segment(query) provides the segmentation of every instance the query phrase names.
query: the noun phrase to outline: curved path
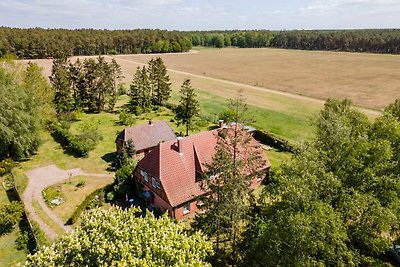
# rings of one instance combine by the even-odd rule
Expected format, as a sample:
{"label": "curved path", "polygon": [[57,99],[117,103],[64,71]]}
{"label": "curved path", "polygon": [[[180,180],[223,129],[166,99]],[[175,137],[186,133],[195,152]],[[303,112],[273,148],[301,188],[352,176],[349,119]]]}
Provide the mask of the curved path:
{"label": "curved path", "polygon": [[50,239],[54,240],[57,236],[56,232],[44,222],[34,209],[33,205],[33,201],[37,201],[44,212],[58,225],[67,232],[72,232],[72,227],[66,225],[48,206],[45,202],[42,195],[42,191],[46,188],[50,186],[61,182],[72,177],[77,176],[106,177],[111,177],[115,175],[109,174],[86,173],[79,169],[62,170],[53,165],[49,165],[49,166],[38,168],[27,172],[28,182],[27,188],[23,194],[23,200],[26,210],[28,213],[29,218],[37,222],[41,228]]}
{"label": "curved path", "polygon": [[[199,78],[205,79],[211,81],[223,83],[234,86],[238,86],[244,89],[248,89],[253,90],[266,92],[272,94],[288,97],[296,99],[310,101],[319,104],[323,106],[326,101],[320,99],[294,94],[287,92],[274,90],[263,87],[250,85],[223,79],[210,77],[208,76],[196,74],[168,68],[167,70],[174,73],[186,75]],[[142,66],[148,65],[141,62],[135,60],[120,58],[124,55],[112,56],[107,55],[106,57],[112,58],[118,61],[118,60],[133,63]],[[357,108],[368,115],[375,117],[381,115],[381,112],[376,110],[360,107],[357,106]]]}

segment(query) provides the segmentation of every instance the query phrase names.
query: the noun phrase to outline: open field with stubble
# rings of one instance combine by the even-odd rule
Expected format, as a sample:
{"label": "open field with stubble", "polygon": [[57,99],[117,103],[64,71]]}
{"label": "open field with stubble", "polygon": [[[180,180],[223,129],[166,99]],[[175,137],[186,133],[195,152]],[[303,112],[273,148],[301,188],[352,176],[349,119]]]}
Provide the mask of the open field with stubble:
{"label": "open field with stubble", "polygon": [[[188,53],[183,55],[171,54],[161,55],[168,68],[185,72],[261,87],[324,100],[330,97],[351,99],[355,105],[373,109],[381,109],[400,96],[400,55],[384,55],[361,53],[351,53],[273,49],[269,48],[242,49],[234,48],[226,48],[224,49],[201,49],[196,53]],[[117,57],[144,63],[150,59],[152,55],[130,55]]]}

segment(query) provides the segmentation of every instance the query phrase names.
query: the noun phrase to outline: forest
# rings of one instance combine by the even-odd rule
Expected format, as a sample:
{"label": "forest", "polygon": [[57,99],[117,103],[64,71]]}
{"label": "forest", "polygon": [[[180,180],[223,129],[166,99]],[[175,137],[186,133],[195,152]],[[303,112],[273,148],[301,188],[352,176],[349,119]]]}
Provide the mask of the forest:
{"label": "forest", "polygon": [[312,50],[333,51],[356,52],[382,53],[397,54],[400,52],[400,30],[394,29],[374,29],[369,30],[304,30],[282,31],[255,30],[251,31],[225,31],[203,32],[187,32],[191,37],[193,46],[208,46],[220,48],[230,46],[234,46],[242,48],[248,48],[269,47],[291,49]]}
{"label": "forest", "polygon": [[10,53],[14,54],[20,58],[25,58],[29,59],[54,57],[88,55],[111,54],[153,53],[181,52],[188,51],[191,47],[191,42],[184,33],[172,31],[152,30],[105,30],[83,29],[72,30],[62,29],[43,29],[39,28],[23,29],[0,27],[0,58],[3,54]]}
{"label": "forest", "polygon": [[254,48],[267,47],[291,49],[355,52],[400,54],[400,29],[342,30],[303,30],[285,31],[251,30],[241,31],[237,30],[231,31],[191,31],[183,32],[175,31],[140,29],[132,30],[106,30],[84,29],[69,30],[65,29],[46,29],[38,28],[24,29],[0,27],[0,56],[10,53],[22,58],[31,59],[70,56],[109,54],[165,53],[176,52],[184,52],[189,50],[194,46],[201,46],[222,48],[231,46],[243,48]]}

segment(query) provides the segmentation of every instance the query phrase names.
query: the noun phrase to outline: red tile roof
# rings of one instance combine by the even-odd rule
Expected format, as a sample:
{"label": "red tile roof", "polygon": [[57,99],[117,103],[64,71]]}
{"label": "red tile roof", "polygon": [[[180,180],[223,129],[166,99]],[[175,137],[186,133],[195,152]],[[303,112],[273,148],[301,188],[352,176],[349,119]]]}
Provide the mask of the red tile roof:
{"label": "red tile roof", "polygon": [[153,121],[153,122],[146,124],[139,125],[128,128],[126,128],[119,134],[117,138],[125,142],[132,140],[136,150],[138,151],[154,147],[159,143],[167,141],[176,139],[173,129],[164,121]]}
{"label": "red tile roof", "polygon": [[[165,193],[171,206],[175,207],[205,193],[201,188],[200,183],[196,181],[196,170],[204,170],[205,166],[210,163],[215,152],[215,148],[217,144],[218,134],[218,130],[213,130],[182,138],[181,143],[181,149],[178,148],[178,141],[174,140],[162,143],[157,146],[138,163],[138,167],[144,170],[161,182],[161,186]],[[261,153],[263,158],[266,162],[265,169],[271,166],[264,153]],[[257,146],[261,151],[260,144],[252,137],[252,145]]]}

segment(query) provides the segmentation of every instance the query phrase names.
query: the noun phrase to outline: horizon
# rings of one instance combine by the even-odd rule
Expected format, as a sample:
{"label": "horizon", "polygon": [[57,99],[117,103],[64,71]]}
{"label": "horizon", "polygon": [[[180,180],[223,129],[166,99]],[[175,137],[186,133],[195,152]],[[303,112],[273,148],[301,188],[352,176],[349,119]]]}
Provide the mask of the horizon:
{"label": "horizon", "polygon": [[244,2],[235,0],[222,0],[218,1],[204,0],[131,0],[117,0],[110,2],[102,0],[83,0],[59,1],[55,2],[47,0],[5,0],[0,2],[0,9],[4,12],[0,18],[0,25],[13,28],[74,29],[124,30],[131,29],[163,29],[171,31],[219,31],[217,29],[231,30],[266,29],[273,31],[288,30],[331,30],[396,29],[400,27],[400,20],[398,16],[400,12],[400,1],[394,0],[384,0],[378,1],[368,0],[283,0],[278,3],[267,1],[256,0]]}

